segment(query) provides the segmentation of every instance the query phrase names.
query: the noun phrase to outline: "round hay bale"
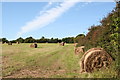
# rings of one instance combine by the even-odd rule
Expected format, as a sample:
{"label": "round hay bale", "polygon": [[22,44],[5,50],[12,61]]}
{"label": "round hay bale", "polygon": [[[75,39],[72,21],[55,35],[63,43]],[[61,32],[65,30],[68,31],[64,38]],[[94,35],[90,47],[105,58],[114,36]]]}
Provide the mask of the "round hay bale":
{"label": "round hay bale", "polygon": [[37,48],[37,44],[35,43],[34,43],[29,46],[32,48]]}
{"label": "round hay bale", "polygon": [[80,53],[84,53],[84,46],[80,46],[82,47],[75,47],[75,51],[74,49],[76,55],[78,55]]}
{"label": "round hay bale", "polygon": [[64,46],[65,44],[66,43],[62,42],[61,41],[60,46]]}
{"label": "round hay bale", "polygon": [[31,44],[30,47],[33,48],[33,44]]}
{"label": "round hay bale", "polygon": [[20,44],[20,42],[16,42],[16,44]]}
{"label": "round hay bale", "polygon": [[5,42],[0,42],[3,44],[8,44]]}
{"label": "round hay bale", "polygon": [[12,45],[12,42],[8,42],[8,45]]}
{"label": "round hay bale", "polygon": [[78,43],[74,43],[74,47],[76,47]]}
{"label": "round hay bale", "polygon": [[109,66],[111,63],[113,59],[112,58],[103,48],[93,48],[91,49],[90,49],[86,52],[85,53],[82,57],[80,63],[81,68],[81,72],[91,72],[95,69],[99,69],[98,70],[103,67],[105,68]]}
{"label": "round hay bale", "polygon": [[37,48],[37,44],[35,42],[34,44],[34,48]]}

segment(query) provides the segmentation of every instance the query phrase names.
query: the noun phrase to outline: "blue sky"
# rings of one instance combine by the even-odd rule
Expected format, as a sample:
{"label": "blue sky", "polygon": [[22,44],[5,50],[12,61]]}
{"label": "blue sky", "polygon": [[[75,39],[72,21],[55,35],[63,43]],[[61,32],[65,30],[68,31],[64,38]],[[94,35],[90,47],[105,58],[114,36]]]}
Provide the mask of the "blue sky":
{"label": "blue sky", "polygon": [[21,37],[25,38],[31,36],[34,38],[38,39],[42,37],[43,36],[49,38],[57,38],[70,37],[74,36],[74,37],[79,34],[84,33],[86,34],[88,32],[88,28],[94,24],[96,25],[100,23],[98,22],[109,13],[115,7],[115,3],[113,2],[74,2],[70,3],[66,2],[3,2],[2,5],[2,37],[6,37],[9,40],[11,40]]}

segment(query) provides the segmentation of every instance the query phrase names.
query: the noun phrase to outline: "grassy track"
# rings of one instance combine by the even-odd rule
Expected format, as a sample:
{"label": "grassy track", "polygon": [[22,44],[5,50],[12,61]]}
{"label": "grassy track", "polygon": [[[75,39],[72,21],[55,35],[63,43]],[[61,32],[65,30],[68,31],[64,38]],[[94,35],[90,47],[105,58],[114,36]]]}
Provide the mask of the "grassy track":
{"label": "grassy track", "polygon": [[105,70],[100,71],[96,71],[96,72],[90,74],[86,73],[81,74],[79,73],[80,69],[79,63],[80,59],[83,54],[82,53],[78,56],[77,57],[74,53],[74,48],[73,44],[67,44],[63,47],[64,46],[59,46],[59,44],[51,44],[47,43],[43,44],[38,44],[38,48],[30,48],[29,46],[30,44],[28,43],[24,43],[26,44],[15,44],[11,45],[3,44],[2,47],[3,66],[3,77],[12,78],[10,77],[17,78],[39,78],[37,77],[41,78],[45,77],[46,78],[61,78],[59,77],[72,78],[76,77],[83,78],[87,78],[102,77],[100,78],[108,77],[112,77],[116,76],[116,74],[113,68],[109,70],[103,71]]}

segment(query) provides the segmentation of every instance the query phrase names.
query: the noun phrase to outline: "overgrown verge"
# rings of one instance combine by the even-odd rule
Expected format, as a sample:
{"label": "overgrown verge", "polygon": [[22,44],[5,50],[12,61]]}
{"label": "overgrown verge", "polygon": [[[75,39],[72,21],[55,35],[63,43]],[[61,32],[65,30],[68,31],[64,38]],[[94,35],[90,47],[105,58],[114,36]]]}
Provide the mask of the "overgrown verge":
{"label": "overgrown verge", "polygon": [[113,56],[114,62],[114,70],[115,70],[117,75],[116,76],[116,77],[120,77],[120,64],[119,64],[120,62],[119,57],[118,57],[120,53],[118,52],[120,51],[118,51],[120,47],[119,40],[120,34],[119,36],[120,30],[120,1],[116,3],[116,5],[115,9],[99,22],[101,23],[100,25],[96,25],[95,27],[95,25],[91,26],[92,27],[88,29],[89,31],[86,36],[82,35],[83,34],[79,35],[79,39],[78,36],[77,36],[75,40],[78,40],[75,42],[78,42],[78,45],[76,46],[85,46],[85,51],[87,51],[87,50],[95,47],[99,47],[105,49],[107,53],[109,53],[112,58]]}

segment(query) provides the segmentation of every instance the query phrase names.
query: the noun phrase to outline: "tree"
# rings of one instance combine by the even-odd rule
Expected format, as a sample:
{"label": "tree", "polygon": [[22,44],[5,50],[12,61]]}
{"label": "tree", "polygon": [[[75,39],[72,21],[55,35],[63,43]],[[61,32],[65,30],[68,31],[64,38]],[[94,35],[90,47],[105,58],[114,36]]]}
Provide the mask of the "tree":
{"label": "tree", "polygon": [[68,43],[74,43],[74,37],[65,37],[67,38],[63,38],[62,41]]}
{"label": "tree", "polygon": [[106,52],[112,56],[115,61],[115,65],[114,66],[116,67],[114,67],[117,72],[118,72],[118,76],[120,76],[120,61],[118,57],[120,53],[119,53],[118,49],[120,48],[119,40],[120,26],[120,1],[118,2],[117,2],[115,10],[114,10],[110,13],[104,18],[100,21],[101,24],[96,26],[94,25],[92,26],[88,29],[89,31],[83,40],[82,39],[80,40],[78,39],[77,41],[79,42],[78,45],[81,46],[81,44],[85,45],[85,51],[86,51],[91,48],[97,47],[101,47],[101,48],[105,49]]}
{"label": "tree", "polygon": [[14,40],[9,41],[12,43],[16,43],[18,41]]}
{"label": "tree", "polygon": [[33,38],[31,37],[29,37],[25,39],[24,42],[27,43],[32,43],[37,41]]}
{"label": "tree", "polygon": [[80,34],[76,36],[74,40],[75,43],[79,43],[85,36],[84,34]]}
{"label": "tree", "polygon": [[49,40],[47,39],[46,39],[43,35],[40,40],[39,38],[39,42],[41,43],[45,43]]}
{"label": "tree", "polygon": [[24,41],[25,40],[21,37],[19,37],[19,38],[15,40],[18,42],[23,43]]}
{"label": "tree", "polygon": [[8,44],[8,40],[6,38],[2,38],[2,43],[3,43],[7,42]]}

